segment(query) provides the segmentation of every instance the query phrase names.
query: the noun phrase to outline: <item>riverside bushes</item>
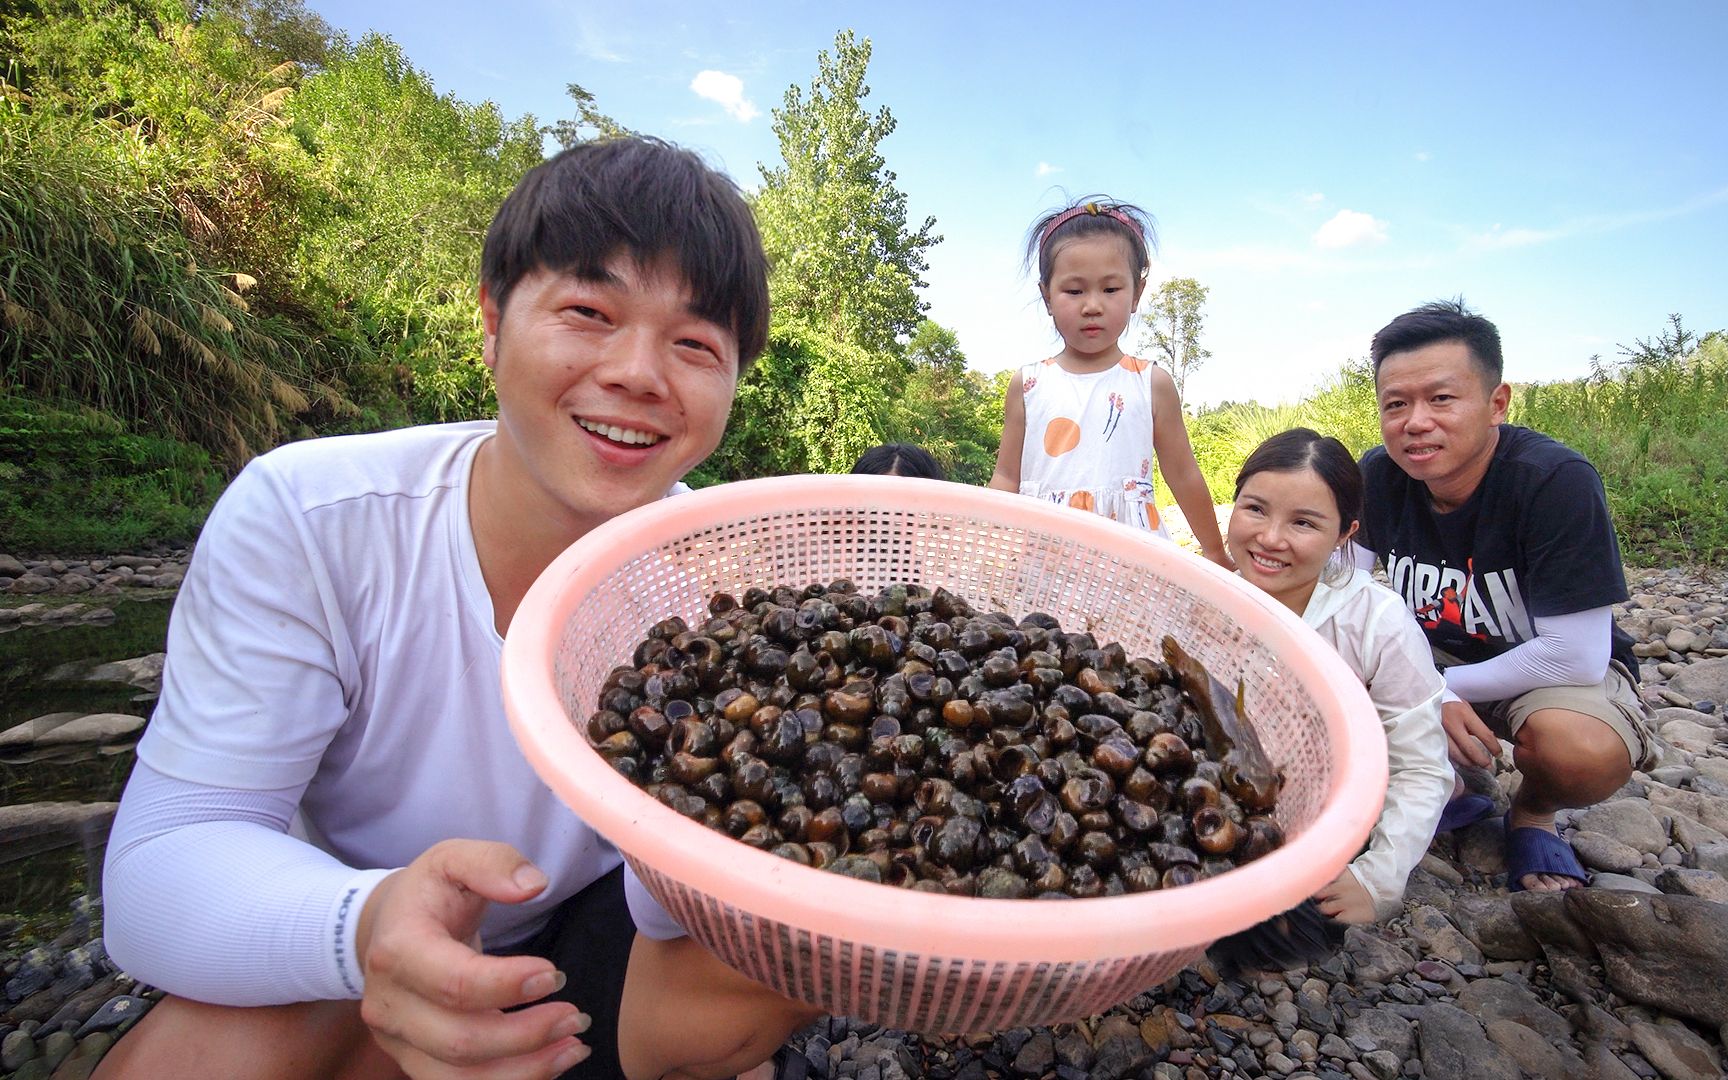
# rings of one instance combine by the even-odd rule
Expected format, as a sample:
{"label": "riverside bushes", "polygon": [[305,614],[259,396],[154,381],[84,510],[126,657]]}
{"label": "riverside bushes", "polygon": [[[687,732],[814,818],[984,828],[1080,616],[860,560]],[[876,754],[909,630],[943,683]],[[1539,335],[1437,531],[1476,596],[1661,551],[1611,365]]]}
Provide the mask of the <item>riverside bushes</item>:
{"label": "riverside bushes", "polygon": [[129,433],[113,418],[89,408],[57,408],[13,395],[0,394],[0,552],[39,552],[105,554],[137,551],[151,544],[192,540],[225,482],[225,473],[207,452],[194,445],[163,438]]}

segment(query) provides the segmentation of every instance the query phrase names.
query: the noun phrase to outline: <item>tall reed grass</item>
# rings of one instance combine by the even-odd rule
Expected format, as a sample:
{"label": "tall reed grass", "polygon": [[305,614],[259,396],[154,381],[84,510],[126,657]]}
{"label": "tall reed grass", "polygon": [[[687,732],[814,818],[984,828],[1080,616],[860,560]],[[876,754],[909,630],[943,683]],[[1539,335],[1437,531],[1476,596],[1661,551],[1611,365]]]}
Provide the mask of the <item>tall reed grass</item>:
{"label": "tall reed grass", "polygon": [[134,430],[200,445],[234,465],[288,437],[299,417],[337,417],[358,411],[350,400],[314,373],[335,366],[323,342],[283,316],[256,314],[244,293],[247,277],[200,268],[178,211],[160,195],[135,185],[124,161],[52,119],[26,112],[11,97],[0,97],[0,327],[0,387],[10,386],[40,399],[90,407],[112,414]]}
{"label": "tall reed grass", "polygon": [[1587,379],[1516,387],[1510,420],[1551,435],[1587,456],[1601,474],[1627,559],[1643,563],[1681,562],[1706,565],[1728,564],[1728,410],[1728,337],[1714,332],[1690,349],[1676,317],[1673,326],[1681,340],[1669,349],[1627,349],[1627,359],[1611,368],[1601,366]]}

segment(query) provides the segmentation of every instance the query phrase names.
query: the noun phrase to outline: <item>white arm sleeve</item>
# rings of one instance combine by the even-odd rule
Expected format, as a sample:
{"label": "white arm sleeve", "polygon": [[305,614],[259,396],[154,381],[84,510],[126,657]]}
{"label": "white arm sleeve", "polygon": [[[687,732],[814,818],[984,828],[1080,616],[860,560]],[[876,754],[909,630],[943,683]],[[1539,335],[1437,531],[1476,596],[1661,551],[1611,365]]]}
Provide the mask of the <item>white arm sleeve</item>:
{"label": "white arm sleeve", "polygon": [[1589,686],[1601,683],[1607,672],[1611,654],[1612,608],[1607,606],[1578,612],[1533,618],[1536,636],[1489,660],[1448,668],[1445,673],[1446,687],[1459,698],[1472,703],[1504,700],[1544,686]]}
{"label": "white arm sleeve", "polygon": [[304,786],[264,791],[226,789],[175,779],[137,762],[109,839],[104,874],[106,948],[117,964],[137,979],[189,999],[235,1007],[359,997],[364,986],[353,943],[359,914],[372,890],[392,870],[355,870],[286,832]]}
{"label": "white arm sleeve", "polygon": [[1440,722],[1441,681],[1433,666],[1425,636],[1400,605],[1382,608],[1365,636],[1364,680],[1382,723],[1388,746],[1389,784],[1382,812],[1370,836],[1368,849],[1349,866],[1373,900],[1378,918],[1391,918],[1399,911],[1409,875],[1427,849],[1451,791],[1454,775],[1448,756],[1446,736]]}
{"label": "white arm sleeve", "polygon": [[667,940],[687,935],[687,931],[648,893],[627,861],[624,865],[623,882],[626,902],[633,920],[639,933],[653,940]]}

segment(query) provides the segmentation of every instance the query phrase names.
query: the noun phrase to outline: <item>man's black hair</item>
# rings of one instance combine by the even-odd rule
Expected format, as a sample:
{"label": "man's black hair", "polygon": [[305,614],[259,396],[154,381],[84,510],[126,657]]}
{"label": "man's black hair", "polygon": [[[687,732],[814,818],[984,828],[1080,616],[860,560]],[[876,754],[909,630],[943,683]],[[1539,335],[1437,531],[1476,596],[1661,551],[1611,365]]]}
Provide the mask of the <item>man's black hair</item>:
{"label": "man's black hair", "polygon": [[732,331],[738,343],[740,367],[747,367],[765,348],[769,322],[768,265],[751,212],[735,185],[693,153],[653,138],[631,137],[591,141],[563,151],[527,172],[496,213],[484,241],[480,278],[502,312],[513,288],[524,276],[542,269],[591,281],[605,280],[608,260],[623,252],[645,268],[665,261],[682,275],[695,314]]}
{"label": "man's black hair", "polygon": [[1503,380],[1503,356],[1499,332],[1492,322],[1466,308],[1461,298],[1428,303],[1398,316],[1374,335],[1371,346],[1371,356],[1376,379],[1382,363],[1387,356],[1416,349],[1439,342],[1458,341],[1464,344],[1485,384],[1490,390]]}

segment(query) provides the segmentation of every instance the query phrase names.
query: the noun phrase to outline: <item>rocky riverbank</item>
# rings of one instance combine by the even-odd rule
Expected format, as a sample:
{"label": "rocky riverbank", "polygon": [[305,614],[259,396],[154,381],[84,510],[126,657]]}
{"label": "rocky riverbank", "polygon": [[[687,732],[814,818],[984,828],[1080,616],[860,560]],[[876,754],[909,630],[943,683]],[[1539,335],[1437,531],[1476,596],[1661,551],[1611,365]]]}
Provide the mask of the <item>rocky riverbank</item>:
{"label": "rocky riverbank", "polygon": [[22,559],[0,553],[0,590],[15,595],[47,595],[58,596],[86,594],[97,597],[113,597],[132,590],[177,588],[183,579],[190,556],[190,548],[173,548],[158,554],[116,556],[92,559]]}
{"label": "rocky riverbank", "polygon": [[[1561,828],[1593,875],[1591,888],[1559,894],[1508,894],[1498,822],[1491,819],[1436,841],[1412,879],[1404,912],[1386,924],[1351,930],[1343,953],[1308,969],[1226,981],[1204,963],[1104,1015],[1071,1025],[936,1039],[831,1018],[794,1037],[786,1074],[859,1080],[1023,1078],[1258,1076],[1366,1080],[1426,1077],[1581,1077],[1605,1080],[1721,1078],[1728,1030],[1728,736],[1720,705],[1728,700],[1728,579],[1672,571],[1629,572],[1633,597],[1617,614],[1639,643],[1641,679],[1665,745],[1660,763],[1599,806],[1562,815]],[[0,1073],[13,1080],[82,1078],[158,995],[113,969],[100,945],[100,904],[86,897],[75,907],[72,928],[48,944],[18,941],[10,927],[0,961]],[[1516,775],[1503,771],[1469,778],[1504,806]],[[74,721],[32,729],[28,751]],[[151,658],[123,669],[148,686]]]}

